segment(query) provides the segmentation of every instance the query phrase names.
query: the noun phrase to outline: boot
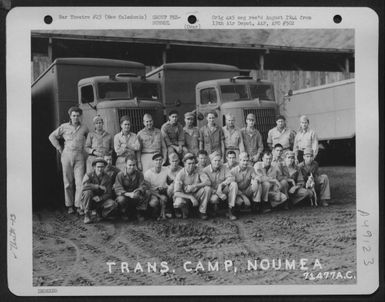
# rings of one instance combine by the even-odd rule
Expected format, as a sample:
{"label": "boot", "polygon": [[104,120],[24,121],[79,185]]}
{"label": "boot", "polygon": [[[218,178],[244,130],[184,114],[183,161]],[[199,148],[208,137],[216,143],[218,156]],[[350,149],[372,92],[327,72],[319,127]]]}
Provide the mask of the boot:
{"label": "boot", "polygon": [[87,224],[91,223],[92,221],[90,215],[91,217],[90,212],[87,211],[84,216],[84,223]]}
{"label": "boot", "polygon": [[327,200],[321,200],[321,206],[326,207],[330,206],[329,205],[327,202]]}
{"label": "boot", "polygon": [[182,219],[187,219],[188,217],[189,212],[187,207],[188,206],[184,205],[181,207],[182,215]]}
{"label": "boot", "polygon": [[200,218],[203,220],[207,220],[208,218],[207,214],[205,213],[200,213]]}
{"label": "boot", "polygon": [[227,215],[230,220],[232,220],[232,221],[237,219],[237,218],[233,213],[233,208],[229,208],[228,213]]}

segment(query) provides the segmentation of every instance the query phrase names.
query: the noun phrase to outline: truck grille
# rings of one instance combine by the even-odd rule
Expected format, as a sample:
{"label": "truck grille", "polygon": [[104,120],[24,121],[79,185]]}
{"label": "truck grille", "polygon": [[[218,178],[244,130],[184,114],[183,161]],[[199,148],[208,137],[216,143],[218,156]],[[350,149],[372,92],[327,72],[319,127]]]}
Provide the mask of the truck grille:
{"label": "truck grille", "polygon": [[275,120],[276,116],[276,113],[274,108],[261,108],[257,109],[245,109],[243,110],[244,114],[244,118],[246,121],[246,118],[249,113],[253,113],[256,117],[256,127],[262,135],[263,141],[265,148],[267,147],[267,139],[268,131],[276,126]]}
{"label": "truck grille", "polygon": [[147,109],[139,108],[141,109],[135,108],[127,108],[123,109],[118,109],[118,115],[119,121],[121,117],[126,115],[129,116],[131,122],[131,126],[130,131],[136,133],[138,133],[144,127],[143,122],[143,118],[144,114],[148,113],[155,117],[156,113],[156,110],[151,109]]}

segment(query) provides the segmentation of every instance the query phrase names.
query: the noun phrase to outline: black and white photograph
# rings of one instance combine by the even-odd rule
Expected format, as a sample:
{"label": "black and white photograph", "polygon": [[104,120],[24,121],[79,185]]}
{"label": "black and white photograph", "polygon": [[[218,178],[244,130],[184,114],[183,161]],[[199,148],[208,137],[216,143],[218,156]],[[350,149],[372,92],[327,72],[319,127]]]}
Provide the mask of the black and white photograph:
{"label": "black and white photograph", "polygon": [[[259,286],[306,285],[312,288],[317,285],[354,286],[358,285],[358,267],[362,261],[370,264],[371,258],[360,259],[362,232],[361,219],[377,215],[358,205],[357,196],[358,143],[357,110],[357,31],[352,27],[333,28],[289,26],[311,18],[311,14],[256,13],[252,16],[229,11],[225,14],[211,14],[208,28],[198,27],[204,15],[188,15],[185,28],[158,28],[154,25],[168,25],[181,17],[173,14],[118,13],[86,16],[75,12],[58,14],[52,19],[105,19],[134,20],[151,19],[152,28],[94,28],[30,29],[30,118],[30,223],[31,286],[39,293],[54,294],[67,287],[97,288],[101,287],[144,288],[149,292],[157,285],[170,294],[167,287],[178,286],[178,293],[199,294],[193,286]],[[22,221],[11,214],[9,225]],[[232,22],[240,26],[236,28],[220,28]],[[334,16],[333,25],[340,23],[341,16]],[[16,251],[16,230],[13,237]]]}

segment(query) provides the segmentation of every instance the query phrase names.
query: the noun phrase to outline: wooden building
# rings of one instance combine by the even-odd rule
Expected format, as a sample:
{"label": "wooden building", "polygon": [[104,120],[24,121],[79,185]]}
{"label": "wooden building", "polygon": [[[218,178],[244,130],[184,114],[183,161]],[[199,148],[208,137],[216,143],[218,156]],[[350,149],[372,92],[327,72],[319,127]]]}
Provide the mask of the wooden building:
{"label": "wooden building", "polygon": [[146,64],[148,71],[165,63],[178,62],[203,62],[235,65],[255,77],[272,81],[275,87],[275,92],[278,103],[282,103],[283,97],[290,89],[295,90],[329,83],[354,77],[354,31],[347,29],[276,29],[272,30],[256,29],[252,30],[95,30],[33,31],[31,35],[31,60],[32,80],[36,79],[40,73],[44,71],[55,58],[62,57],[87,57],[120,59],[140,62]]}

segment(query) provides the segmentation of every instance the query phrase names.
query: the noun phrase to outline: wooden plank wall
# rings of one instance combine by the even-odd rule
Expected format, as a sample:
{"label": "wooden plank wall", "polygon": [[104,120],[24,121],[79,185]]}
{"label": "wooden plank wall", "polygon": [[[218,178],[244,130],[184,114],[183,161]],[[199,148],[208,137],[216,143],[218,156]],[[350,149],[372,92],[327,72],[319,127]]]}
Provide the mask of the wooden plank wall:
{"label": "wooden plank wall", "polygon": [[49,66],[52,63],[50,59],[47,55],[39,54],[33,54],[31,64],[31,83],[38,78],[38,76],[46,70]]}
{"label": "wooden plank wall", "polygon": [[277,102],[279,105],[283,103],[283,99],[290,89],[295,90],[317,86],[318,86],[335,82],[352,78],[354,78],[354,73],[337,72],[319,71],[306,71],[300,70],[292,71],[270,70],[251,70],[250,75],[255,78],[259,78],[263,80],[267,80],[273,82],[275,91],[275,95]]}

